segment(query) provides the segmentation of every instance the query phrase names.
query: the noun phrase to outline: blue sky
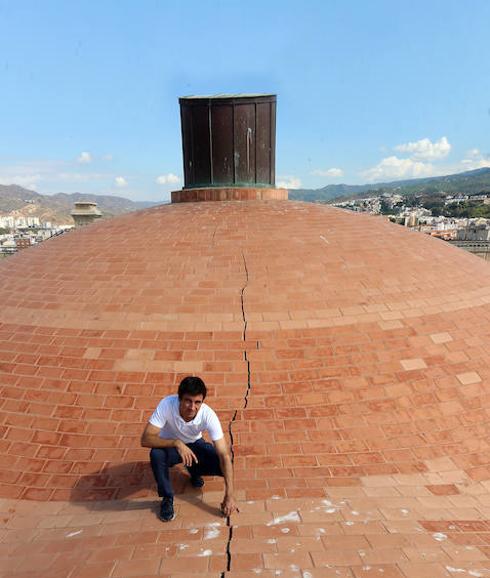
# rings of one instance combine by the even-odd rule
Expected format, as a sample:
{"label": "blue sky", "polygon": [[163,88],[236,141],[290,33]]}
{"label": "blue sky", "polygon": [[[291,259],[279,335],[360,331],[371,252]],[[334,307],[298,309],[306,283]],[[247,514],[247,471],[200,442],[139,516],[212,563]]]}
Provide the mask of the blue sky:
{"label": "blue sky", "polygon": [[182,187],[182,164],[178,96],[230,92],[270,92],[278,94],[276,182],[293,187],[317,188],[332,183],[361,183],[458,172],[490,165],[490,4],[489,0],[333,1],[116,0],[56,1],[0,0],[0,184],[16,183],[44,193],[79,192],[122,195],[137,200],[167,200],[170,191]]}

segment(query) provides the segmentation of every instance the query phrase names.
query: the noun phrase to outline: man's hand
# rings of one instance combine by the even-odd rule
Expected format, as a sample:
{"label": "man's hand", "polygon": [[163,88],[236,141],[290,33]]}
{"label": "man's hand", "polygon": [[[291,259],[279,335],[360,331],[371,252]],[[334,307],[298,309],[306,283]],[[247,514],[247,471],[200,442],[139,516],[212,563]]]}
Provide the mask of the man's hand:
{"label": "man's hand", "polygon": [[193,462],[198,463],[198,460],[196,456],[188,446],[181,441],[177,439],[175,446],[176,449],[183,461],[184,465],[189,467],[193,465]]}
{"label": "man's hand", "polygon": [[221,510],[224,516],[226,517],[230,516],[234,511],[240,512],[236,504],[235,499],[231,496],[225,495],[225,496],[222,503],[221,504]]}

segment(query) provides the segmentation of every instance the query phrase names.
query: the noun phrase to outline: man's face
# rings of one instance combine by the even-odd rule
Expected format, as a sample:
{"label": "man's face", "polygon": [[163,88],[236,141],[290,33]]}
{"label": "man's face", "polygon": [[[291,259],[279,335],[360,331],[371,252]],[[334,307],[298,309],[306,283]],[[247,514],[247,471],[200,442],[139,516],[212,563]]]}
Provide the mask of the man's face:
{"label": "man's face", "polygon": [[179,412],[184,421],[190,421],[194,419],[198,412],[203,402],[203,395],[201,394],[193,396],[188,394],[184,394],[179,400]]}

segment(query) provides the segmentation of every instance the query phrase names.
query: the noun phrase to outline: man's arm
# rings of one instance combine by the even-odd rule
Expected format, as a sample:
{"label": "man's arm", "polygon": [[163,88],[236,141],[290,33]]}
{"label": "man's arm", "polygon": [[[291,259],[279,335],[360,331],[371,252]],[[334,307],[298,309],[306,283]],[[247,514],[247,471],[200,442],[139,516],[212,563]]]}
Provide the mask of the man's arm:
{"label": "man's arm", "polygon": [[235,510],[238,511],[234,495],[233,476],[233,466],[227,444],[224,437],[214,442],[214,443],[220,462],[220,464],[225,483],[225,493],[221,508],[224,515],[227,516],[231,515]]}
{"label": "man's arm", "polygon": [[154,448],[168,448],[173,447],[177,450],[185,466],[191,466],[194,461],[198,462],[197,458],[190,448],[180,440],[176,439],[168,439],[160,438],[159,434],[161,429],[148,422],[141,436],[141,444],[143,447]]}

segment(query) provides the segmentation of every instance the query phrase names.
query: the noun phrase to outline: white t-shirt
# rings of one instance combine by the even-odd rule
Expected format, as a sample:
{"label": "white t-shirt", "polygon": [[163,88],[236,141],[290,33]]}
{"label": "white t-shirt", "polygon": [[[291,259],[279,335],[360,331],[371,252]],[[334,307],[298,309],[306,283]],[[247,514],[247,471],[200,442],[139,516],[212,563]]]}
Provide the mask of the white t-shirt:
{"label": "white t-shirt", "polygon": [[166,439],[179,439],[185,443],[191,443],[196,441],[202,437],[202,432],[207,430],[213,442],[223,438],[223,432],[219,419],[214,411],[210,407],[203,403],[194,419],[187,422],[180,416],[178,395],[174,394],[166,397],[161,400],[148,422],[160,429],[159,437]]}

